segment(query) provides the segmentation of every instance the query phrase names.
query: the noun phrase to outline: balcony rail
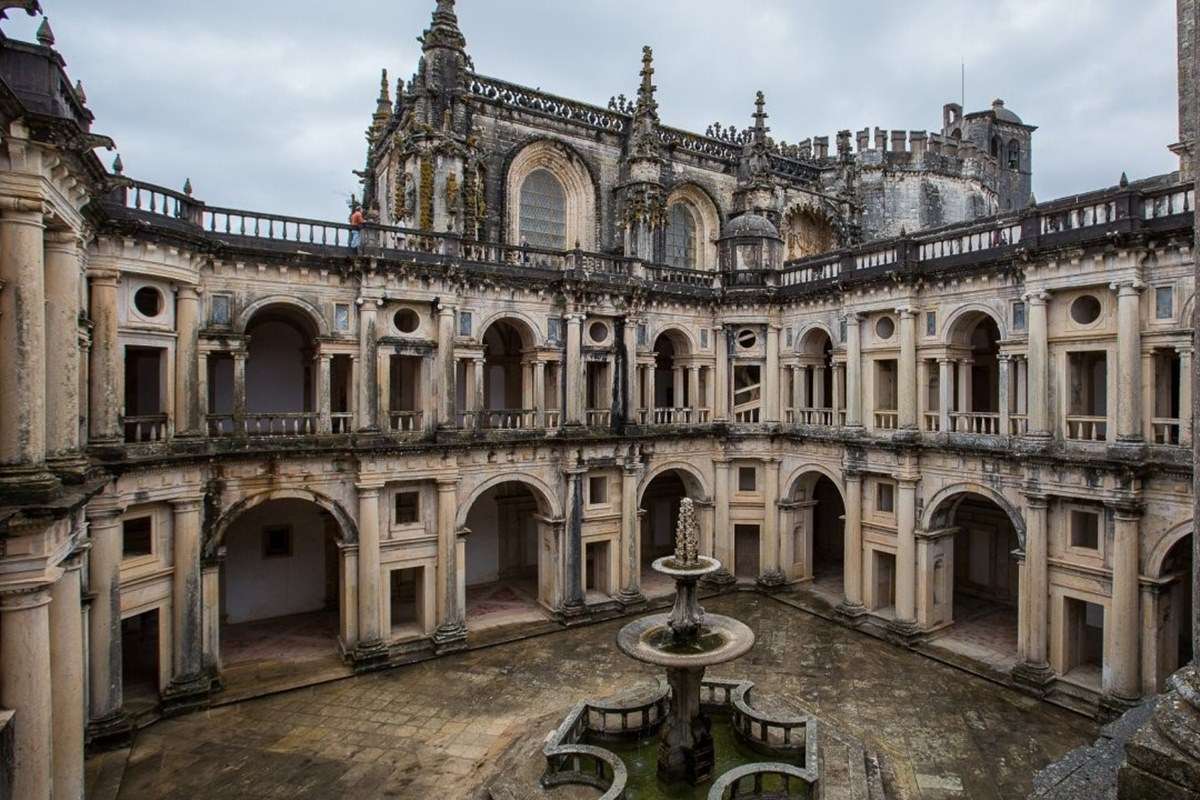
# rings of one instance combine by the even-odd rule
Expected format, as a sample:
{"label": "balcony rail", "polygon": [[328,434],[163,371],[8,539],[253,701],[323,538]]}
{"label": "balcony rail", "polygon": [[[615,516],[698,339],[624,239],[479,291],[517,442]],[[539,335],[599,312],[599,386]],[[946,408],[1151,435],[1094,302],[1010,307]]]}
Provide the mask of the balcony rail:
{"label": "balcony rail", "polygon": [[987,435],[998,435],[1000,431],[1000,417],[999,413],[975,412],[956,412],[951,414],[954,432]]}
{"label": "balcony rail", "polygon": [[826,257],[814,263],[807,263],[803,265],[783,270],[780,275],[780,286],[789,286],[836,279],[841,275],[841,256]]}
{"label": "balcony rail", "polygon": [[815,797],[817,780],[814,771],[783,763],[756,763],[735,768],[718,777],[713,783],[707,796],[707,800],[786,800]]}
{"label": "balcony rail", "polygon": [[650,410],[643,409],[639,413],[643,424],[647,424],[660,425],[679,425],[708,424],[710,417],[710,408],[684,408],[664,407]]}
{"label": "balcony rail", "polygon": [[1099,225],[1104,225],[1117,220],[1117,207],[1115,199],[1104,202],[1077,207],[1040,215],[1040,233],[1049,234],[1081,229]]}
{"label": "balcony rail", "polygon": [[1142,201],[1142,219],[1147,220],[1163,218],[1180,214],[1193,214],[1195,207],[1194,190],[1181,188],[1146,198]]}
{"label": "balcony rail", "polygon": [[893,410],[875,411],[874,414],[875,428],[879,430],[894,430],[898,428],[898,411]]}
{"label": "balcony rail", "polygon": [[836,414],[833,408],[817,408],[805,407],[789,410],[793,417],[794,424],[825,427],[833,427]]}
{"label": "balcony rail", "polygon": [[368,247],[376,247],[384,250],[416,253],[442,256],[456,254],[457,237],[442,235],[399,227],[367,225],[363,228],[363,244]]}
{"label": "balcony rail", "polygon": [[214,207],[203,207],[199,223],[205,231],[217,234],[266,239],[301,244],[343,247],[351,247],[353,228],[348,224]]}
{"label": "balcony rail", "polygon": [[333,412],[330,416],[331,433],[336,434],[348,434],[353,432],[353,414],[346,412]]}
{"label": "balcony rail", "polygon": [[1020,243],[1022,230],[1020,224],[1014,223],[986,229],[922,242],[918,250],[919,260],[926,260],[979,252]]}
{"label": "balcony rail", "polygon": [[586,424],[588,428],[607,428],[611,426],[612,413],[610,409],[589,409],[585,411]]}
{"label": "balcony rail", "polygon": [[408,434],[421,432],[423,429],[424,415],[423,411],[390,411],[389,414],[390,431],[397,433],[404,433]]}
{"label": "balcony rail", "polygon": [[1070,440],[1102,442],[1107,440],[1107,417],[1075,415],[1067,415],[1066,420],[1067,427],[1066,438]]}
{"label": "balcony rail", "polygon": [[536,423],[537,412],[531,409],[501,409],[497,410],[486,410],[477,413],[483,430],[515,430],[534,429],[538,427]]}
{"label": "balcony rail", "polygon": [[757,406],[753,408],[739,409],[734,409],[733,415],[735,423],[744,424],[754,424],[760,422],[760,410]]}
{"label": "balcony rail", "polygon": [[646,270],[647,277],[654,282],[673,285],[707,288],[714,288],[717,284],[717,274],[706,270],[691,269],[661,265],[647,265]]}
{"label": "balcony rail", "polygon": [[233,436],[237,433],[235,422],[235,417],[231,414],[207,414],[205,424],[206,435],[211,438],[217,438]]}
{"label": "balcony rail", "polygon": [[1015,436],[1022,436],[1028,434],[1028,416],[1023,414],[1010,414],[1009,421],[1009,434]]}
{"label": "balcony rail", "polygon": [[1151,422],[1152,432],[1152,443],[1164,445],[1181,445],[1181,420],[1176,418],[1153,418]]}
{"label": "balcony rail", "polygon": [[169,435],[169,421],[168,414],[160,414],[123,416],[122,421],[124,432],[124,438],[127,443],[149,443],[165,441]]}
{"label": "balcony rail", "polygon": [[932,411],[923,413],[923,430],[930,432],[938,432],[941,430],[940,411]]}
{"label": "balcony rail", "polygon": [[311,435],[317,432],[318,414],[311,412],[281,412],[277,413],[261,413],[245,414],[244,423],[246,435],[266,437]]}

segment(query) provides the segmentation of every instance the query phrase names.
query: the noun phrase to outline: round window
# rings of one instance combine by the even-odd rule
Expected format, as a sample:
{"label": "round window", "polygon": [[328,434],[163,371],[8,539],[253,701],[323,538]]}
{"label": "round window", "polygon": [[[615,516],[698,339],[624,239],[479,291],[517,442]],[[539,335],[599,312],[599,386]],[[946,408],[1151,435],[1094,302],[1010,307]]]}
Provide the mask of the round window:
{"label": "round window", "polygon": [[1084,295],[1079,297],[1071,304],[1070,313],[1072,320],[1079,325],[1090,325],[1100,318],[1102,307],[1100,301],[1092,295]]}
{"label": "round window", "polygon": [[756,346],[757,337],[753,330],[745,329],[739,332],[737,336],[738,345],[747,350]]}
{"label": "round window", "polygon": [[593,322],[588,329],[590,339],[596,343],[603,343],[608,337],[608,327],[602,322]]}
{"label": "round window", "polygon": [[880,340],[888,340],[895,334],[895,323],[891,317],[882,317],[876,324],[876,334]]}
{"label": "round window", "polygon": [[401,332],[407,334],[414,333],[418,328],[420,324],[420,319],[416,312],[410,309],[400,309],[394,316],[394,326]]}
{"label": "round window", "polygon": [[134,298],[134,303],[135,307],[140,314],[146,317],[156,317],[161,313],[163,306],[163,301],[161,292],[155,288],[146,286],[136,291]]}

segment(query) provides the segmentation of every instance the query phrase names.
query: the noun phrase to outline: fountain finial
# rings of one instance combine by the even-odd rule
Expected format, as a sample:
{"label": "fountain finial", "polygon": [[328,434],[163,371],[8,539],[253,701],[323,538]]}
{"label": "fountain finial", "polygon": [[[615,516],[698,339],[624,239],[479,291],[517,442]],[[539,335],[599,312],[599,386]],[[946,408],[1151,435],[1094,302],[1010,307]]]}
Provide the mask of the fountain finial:
{"label": "fountain finial", "polygon": [[693,566],[699,562],[698,543],[698,528],[695,517],[694,504],[693,499],[685,497],[681,500],[678,520],[676,530],[675,553],[676,566]]}

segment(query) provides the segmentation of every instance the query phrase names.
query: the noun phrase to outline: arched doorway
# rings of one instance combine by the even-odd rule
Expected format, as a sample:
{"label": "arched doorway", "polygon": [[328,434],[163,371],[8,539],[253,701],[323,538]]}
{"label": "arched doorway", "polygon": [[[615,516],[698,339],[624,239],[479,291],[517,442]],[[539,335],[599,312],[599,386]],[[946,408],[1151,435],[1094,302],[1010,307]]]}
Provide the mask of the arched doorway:
{"label": "arched doorway", "polygon": [[[655,559],[674,553],[675,531],[679,516],[680,503],[684,497],[703,499],[704,492],[695,476],[682,469],[667,469],[652,478],[642,491],[639,507],[639,544],[641,568],[640,577],[642,592],[647,598],[670,595],[674,590],[674,582],[650,568]],[[702,540],[702,552],[705,544]]]}
{"label": "arched doorway", "polygon": [[1005,673],[1017,664],[1020,539],[1009,512],[989,496],[968,491],[948,497],[941,502],[932,515],[934,529],[927,532],[928,546],[924,579],[930,588],[923,595],[928,606],[924,622],[929,627],[953,624],[936,640],[938,645],[984,662]]}
{"label": "arched doorway", "polygon": [[310,318],[301,311],[291,306],[280,304],[267,306],[257,311],[249,321],[245,329],[248,340],[245,370],[245,385],[246,431],[251,435],[309,434],[317,433],[317,379],[316,360],[318,331]]}
{"label": "arched doorway", "polygon": [[699,398],[690,396],[692,391],[698,392],[698,387],[689,386],[688,368],[690,352],[689,344],[685,336],[675,331],[666,331],[657,337],[654,344],[655,363],[651,402],[652,422],[656,424],[665,424],[689,422],[689,410],[703,405]]}
{"label": "arched doorway", "polygon": [[1190,624],[1195,601],[1192,593],[1193,557],[1193,534],[1187,534],[1178,539],[1166,553],[1157,577],[1166,583],[1163,593],[1158,597],[1158,626],[1155,658],[1157,663],[1154,691],[1164,691],[1167,677],[1190,662],[1194,655]]}
{"label": "arched doorway", "polygon": [[835,376],[833,357],[834,348],[829,334],[821,328],[815,328],[804,334],[800,342],[799,355],[796,366],[791,370],[791,390],[792,422],[796,424],[831,426],[835,424],[834,413]]}
{"label": "arched doorway", "polygon": [[963,433],[996,434],[1006,433],[999,430],[1000,416],[1000,402],[999,361],[1001,333],[996,320],[988,314],[980,311],[973,311],[964,315],[955,322],[951,331],[952,351],[958,359],[953,381],[951,425],[953,431]]}
{"label": "arched doorway", "polygon": [[790,495],[791,525],[785,543],[785,553],[791,552],[790,562],[785,558],[785,566],[791,579],[808,582],[804,588],[836,606],[843,598],[845,506],[841,491],[835,482],[822,473],[814,471],[801,475],[794,483]]}
{"label": "arched doorway", "polygon": [[[474,403],[481,403],[480,426],[489,429],[511,429],[535,427],[534,400],[534,365],[536,360],[535,341],[533,334],[524,322],[514,319],[499,319],[489,325],[481,338],[484,352],[483,370],[466,376],[460,383],[468,393],[474,393]],[[474,386],[477,380],[482,380],[482,386]]]}
{"label": "arched doorway", "polygon": [[331,513],[313,501],[299,498],[281,498],[259,503],[239,513],[225,528],[222,548],[224,555],[220,572],[220,659],[227,672],[240,666],[258,672],[270,663],[311,669],[313,662],[338,659],[340,651],[352,646],[346,616],[341,613],[343,602],[356,603],[343,597],[342,530]]}
{"label": "arched doorway", "polygon": [[524,482],[508,481],[491,486],[474,500],[467,512],[464,573],[466,622],[472,631],[509,624],[543,620],[556,603],[556,549],[543,546],[553,542],[554,536],[548,525],[547,509],[538,492]]}

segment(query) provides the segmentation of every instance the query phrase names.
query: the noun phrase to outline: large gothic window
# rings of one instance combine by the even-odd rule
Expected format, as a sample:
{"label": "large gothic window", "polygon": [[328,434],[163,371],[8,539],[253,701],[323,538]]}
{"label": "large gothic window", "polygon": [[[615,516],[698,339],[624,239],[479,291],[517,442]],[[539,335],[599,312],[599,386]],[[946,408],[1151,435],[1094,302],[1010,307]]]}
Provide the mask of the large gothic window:
{"label": "large gothic window", "polygon": [[694,217],[684,203],[676,203],[670,207],[666,232],[666,261],[668,265],[683,268],[694,268],[696,263],[696,225]]}
{"label": "large gothic window", "polygon": [[558,250],[566,249],[566,195],[561,183],[552,173],[545,169],[537,169],[530,173],[523,182],[520,194],[520,221],[519,226],[521,242],[530,246]]}

